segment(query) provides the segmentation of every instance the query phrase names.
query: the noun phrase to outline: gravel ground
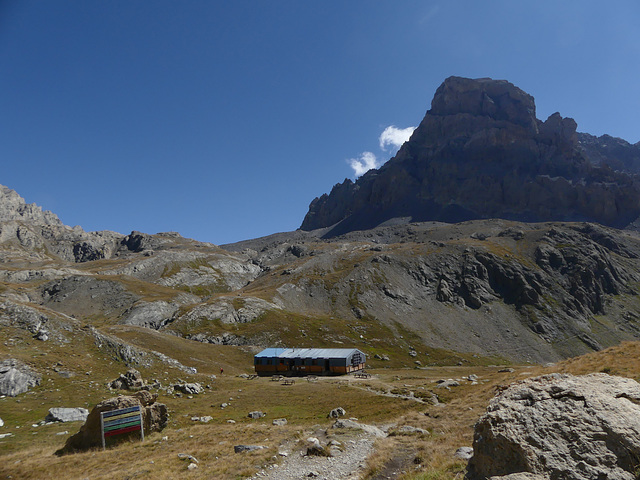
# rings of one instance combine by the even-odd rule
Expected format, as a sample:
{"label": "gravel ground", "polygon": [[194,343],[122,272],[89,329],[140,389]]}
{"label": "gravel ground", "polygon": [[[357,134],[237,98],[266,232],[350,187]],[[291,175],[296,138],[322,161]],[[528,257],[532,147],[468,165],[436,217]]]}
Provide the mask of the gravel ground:
{"label": "gravel ground", "polygon": [[280,464],[276,464],[265,470],[258,472],[251,480],[297,480],[305,478],[316,478],[320,480],[356,480],[364,468],[366,459],[372,450],[375,437],[367,434],[363,434],[358,437],[343,443],[344,451],[335,457],[305,456],[303,451],[285,451],[287,455]]}

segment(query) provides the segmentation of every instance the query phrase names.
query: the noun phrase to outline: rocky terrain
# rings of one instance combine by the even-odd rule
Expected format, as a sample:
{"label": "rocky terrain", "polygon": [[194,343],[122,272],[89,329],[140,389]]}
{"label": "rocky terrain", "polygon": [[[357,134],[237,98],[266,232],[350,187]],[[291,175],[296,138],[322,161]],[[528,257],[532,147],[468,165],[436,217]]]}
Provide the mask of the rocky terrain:
{"label": "rocky terrain", "polygon": [[391,160],[378,169],[371,170],[354,182],[347,180],[335,186],[331,192],[313,200],[301,228],[307,230],[330,227],[324,236],[336,236],[350,231],[369,229],[394,219],[417,221],[435,220],[452,223],[474,219],[499,218],[528,222],[551,221],[587,221],[620,228],[628,226],[640,215],[640,191],[637,177],[640,147],[608,136],[598,138],[585,134],[577,134],[575,121],[555,113],[545,121],[537,120],[534,98],[507,81],[450,77],[436,91],[430,109],[411,137]]}
{"label": "rocky terrain", "polygon": [[106,351],[131,363],[161,361],[160,355],[143,353],[120,337],[124,327],[142,328],[210,344],[267,346],[356,345],[368,353],[374,365],[384,354],[395,365],[432,365],[493,358],[514,361],[548,362],[610,346],[640,335],[638,295],[640,240],[636,234],[588,223],[549,223],[527,224],[503,220],[477,220],[453,225],[430,222],[385,226],[324,240],[324,231],[284,233],[222,247],[183,238],[175,233],[121,235],[113,232],[87,232],[62,225],[54,215],[25,204],[16,193],[4,188],[4,220],[0,225],[0,326],[22,329],[40,341],[63,344],[76,334],[89,336]]}

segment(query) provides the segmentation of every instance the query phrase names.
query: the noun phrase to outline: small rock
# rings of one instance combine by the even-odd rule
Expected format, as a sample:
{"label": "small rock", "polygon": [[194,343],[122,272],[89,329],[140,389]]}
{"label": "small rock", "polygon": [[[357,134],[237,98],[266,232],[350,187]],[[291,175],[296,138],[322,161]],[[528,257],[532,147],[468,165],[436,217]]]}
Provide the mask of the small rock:
{"label": "small rock", "polygon": [[319,473],[315,471],[310,471],[307,475],[307,477],[311,478],[318,477],[319,475]]}
{"label": "small rock", "polygon": [[437,387],[438,388],[444,388],[457,387],[460,385],[458,381],[452,379],[448,379],[448,380],[439,381]]}
{"label": "small rock", "polygon": [[282,426],[287,424],[287,420],[286,418],[282,418],[280,419],[274,419],[272,422],[272,424],[278,426]]}
{"label": "small rock", "polygon": [[428,433],[428,431],[423,429],[407,425],[400,427],[399,432],[406,434],[415,433],[424,434]]}
{"label": "small rock", "polygon": [[227,423],[231,424],[235,424],[237,422],[234,420],[230,419],[226,421],[228,422]]}
{"label": "small rock", "polygon": [[44,330],[41,330],[36,334],[35,338],[38,340],[45,342],[49,339],[48,332]]}
{"label": "small rock", "polygon": [[3,427],[4,426],[4,422],[0,417],[0,427]]}
{"label": "small rock", "polygon": [[191,455],[183,453],[179,453],[178,456],[179,459],[183,460],[188,459],[191,463],[195,463],[195,464],[199,463],[197,459]]}
{"label": "small rock", "polygon": [[264,446],[250,445],[238,445],[234,446],[234,453],[238,453],[257,450],[265,448]]}
{"label": "small rock", "polygon": [[474,382],[478,380],[478,376],[475,374],[471,374],[467,377],[469,381]]}
{"label": "small rock", "polygon": [[202,416],[204,417],[200,417],[200,422],[205,423],[207,423],[214,419],[210,416]]}
{"label": "small rock", "polygon": [[265,413],[264,413],[260,411],[251,411],[253,412],[249,412],[248,417],[253,419],[257,419],[261,418],[265,416]]}
{"label": "small rock", "polygon": [[187,470],[193,470],[198,468],[198,465],[195,463],[190,463],[187,468],[189,469]]}
{"label": "small rock", "polygon": [[515,369],[508,367],[509,368],[504,368],[497,371],[500,373],[512,373],[516,370]]}
{"label": "small rock", "polygon": [[336,419],[342,416],[346,415],[346,412],[342,407],[338,407],[334,409],[329,413],[328,418],[336,418]]}
{"label": "small rock", "polygon": [[473,455],[473,448],[471,447],[459,447],[454,454],[454,457],[464,460],[469,460]]}
{"label": "small rock", "polygon": [[311,444],[307,446],[307,450],[306,455],[309,456],[328,456],[328,454],[326,450],[322,447],[319,442],[317,443],[311,443]]}

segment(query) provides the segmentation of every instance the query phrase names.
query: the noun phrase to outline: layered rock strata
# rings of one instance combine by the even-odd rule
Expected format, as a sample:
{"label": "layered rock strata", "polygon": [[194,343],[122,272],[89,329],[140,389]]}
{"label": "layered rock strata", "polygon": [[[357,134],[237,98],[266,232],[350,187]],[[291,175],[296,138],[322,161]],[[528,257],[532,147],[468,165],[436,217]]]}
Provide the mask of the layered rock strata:
{"label": "layered rock strata", "polygon": [[551,221],[591,221],[618,228],[627,226],[640,215],[640,189],[636,177],[613,169],[605,162],[589,161],[587,150],[579,144],[575,121],[555,113],[543,122],[537,119],[534,98],[507,81],[450,77],[437,89],[430,109],[415,132],[394,157],[379,169],[371,170],[354,182],[348,180],[335,186],[331,192],[313,200],[300,229],[311,230],[333,226],[325,236],[330,237],[352,231],[372,228],[394,218],[406,218],[416,221],[436,220],[450,223],[483,218],[498,218],[530,222]]}

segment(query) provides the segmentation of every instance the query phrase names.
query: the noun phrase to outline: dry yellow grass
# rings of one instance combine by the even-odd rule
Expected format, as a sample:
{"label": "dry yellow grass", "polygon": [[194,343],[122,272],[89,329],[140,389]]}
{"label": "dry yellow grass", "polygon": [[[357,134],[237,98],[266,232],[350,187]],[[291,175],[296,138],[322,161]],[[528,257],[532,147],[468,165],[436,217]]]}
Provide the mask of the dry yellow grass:
{"label": "dry yellow grass", "polygon": [[[198,369],[201,373],[187,377],[183,372],[160,364],[140,369],[146,379],[158,378],[165,387],[181,378],[210,385],[205,394],[179,397],[160,389],[158,401],[166,403],[170,412],[170,423],[163,432],[148,435],[143,442],[128,442],[105,451],[98,450],[61,457],[52,455],[80,427],[79,423],[32,427],[54,406],[91,406],[113,395],[104,384],[126,370],[125,366],[106,357],[81,334],[73,338],[72,354],[68,354],[70,347],[39,343],[18,330],[7,332],[14,340],[13,345],[0,345],[1,357],[16,357],[47,373],[42,385],[15,399],[0,399],[0,415],[6,423],[1,433],[12,432],[14,436],[0,440],[0,478],[41,479],[56,478],[75,479],[92,478],[171,479],[188,474],[190,478],[238,479],[247,477],[274,461],[279,447],[319,428],[327,428],[332,422],[325,417],[331,409],[341,406],[362,422],[380,425],[395,423],[394,435],[378,443],[368,463],[366,478],[374,479],[389,466],[397,466],[403,480],[451,480],[462,475],[466,463],[452,457],[459,446],[471,446],[474,425],[498,387],[528,377],[550,372],[586,373],[604,371],[633,378],[640,377],[640,343],[627,342],[603,351],[568,360],[551,367],[516,366],[514,372],[500,372],[498,367],[469,366],[416,369],[374,369],[370,380],[347,377],[321,378],[315,383],[299,379],[293,386],[284,386],[267,378],[248,380],[236,375],[252,372],[252,352],[247,348],[208,345],[165,336],[148,330],[119,326],[109,330],[131,342],[162,352]],[[436,380],[465,377],[472,373],[479,376],[479,385],[462,379],[461,386],[447,390],[436,387]],[[409,399],[389,396],[392,392],[408,397],[412,392],[415,397],[424,397],[435,391],[444,405],[434,406]],[[265,445],[266,449],[243,454],[233,454],[233,446],[239,443]],[[191,454],[199,460],[199,469],[187,473],[188,462],[178,458],[179,453]],[[76,376],[64,379],[50,370],[59,362]],[[251,410],[263,410],[268,416],[258,421],[246,417]],[[426,433],[403,433],[399,430],[404,424],[423,429]],[[191,416],[213,416],[211,423],[192,422]],[[288,418],[287,426],[272,426],[273,418]],[[219,367],[224,366],[225,374],[219,375]]]}

